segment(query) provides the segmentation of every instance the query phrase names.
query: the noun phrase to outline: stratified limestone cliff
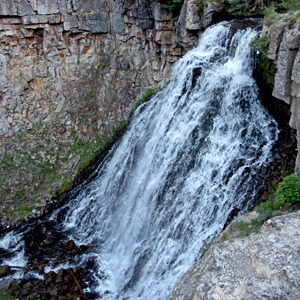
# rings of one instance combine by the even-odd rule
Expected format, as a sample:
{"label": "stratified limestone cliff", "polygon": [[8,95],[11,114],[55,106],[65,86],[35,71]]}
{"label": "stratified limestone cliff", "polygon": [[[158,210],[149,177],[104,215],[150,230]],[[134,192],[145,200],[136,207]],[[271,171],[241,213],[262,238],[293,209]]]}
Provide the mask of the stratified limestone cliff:
{"label": "stratified limestone cliff", "polygon": [[199,33],[217,19],[216,18],[225,8],[221,1],[214,5],[209,2],[201,11],[197,0],[186,1],[179,17],[161,7],[160,2],[145,0],[89,0],[85,1],[71,0],[6,0],[0,2],[0,66],[1,70],[0,85],[1,89],[0,100],[0,136],[8,136],[28,130],[41,123],[50,124],[57,121],[69,131],[74,129],[92,133],[92,127],[87,118],[80,118],[80,113],[92,114],[97,121],[97,130],[111,129],[112,125],[128,118],[137,98],[149,87],[156,87],[168,79],[174,63],[188,50],[197,44]]}

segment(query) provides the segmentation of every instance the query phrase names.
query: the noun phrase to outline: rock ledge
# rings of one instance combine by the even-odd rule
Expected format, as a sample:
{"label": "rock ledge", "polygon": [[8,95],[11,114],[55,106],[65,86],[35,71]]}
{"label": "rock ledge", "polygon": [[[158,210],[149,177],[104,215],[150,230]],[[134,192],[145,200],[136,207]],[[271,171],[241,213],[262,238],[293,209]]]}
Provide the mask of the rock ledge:
{"label": "rock ledge", "polygon": [[197,300],[202,299],[219,300],[236,299],[250,300],[261,299],[285,299],[289,300],[300,299],[300,262],[299,258],[300,240],[300,234],[298,230],[300,223],[300,211],[271,219],[264,224],[259,233],[250,235],[249,237],[230,240],[217,245],[212,246],[207,252],[202,259],[197,262],[183,277],[181,281],[175,288],[169,300],[190,299]]}

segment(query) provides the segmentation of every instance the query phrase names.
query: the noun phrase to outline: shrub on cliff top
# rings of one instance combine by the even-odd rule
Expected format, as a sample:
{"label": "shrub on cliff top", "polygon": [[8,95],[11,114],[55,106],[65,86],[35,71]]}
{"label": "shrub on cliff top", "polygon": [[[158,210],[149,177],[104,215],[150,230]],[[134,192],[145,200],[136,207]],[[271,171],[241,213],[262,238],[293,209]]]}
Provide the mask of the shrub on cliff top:
{"label": "shrub on cliff top", "polygon": [[230,13],[234,15],[235,16],[244,17],[248,17],[253,15],[260,14],[260,16],[263,12],[263,0],[256,0],[252,1],[246,0],[229,0],[229,4],[230,4],[228,11]]}
{"label": "shrub on cliff top", "polygon": [[[229,0],[229,5],[228,12],[234,16],[243,17],[248,17],[258,15],[264,15],[263,23],[270,23],[283,14],[293,14],[300,10],[300,1],[298,0],[238,0]],[[296,18],[299,16],[297,14]]]}
{"label": "shrub on cliff top", "polygon": [[284,180],[280,183],[278,188],[276,192],[276,195],[281,203],[292,203],[300,201],[300,177],[294,174],[292,174],[282,179]]}
{"label": "shrub on cliff top", "polygon": [[159,1],[162,5],[162,7],[170,11],[172,11],[179,12],[184,2],[184,0],[159,0]]}

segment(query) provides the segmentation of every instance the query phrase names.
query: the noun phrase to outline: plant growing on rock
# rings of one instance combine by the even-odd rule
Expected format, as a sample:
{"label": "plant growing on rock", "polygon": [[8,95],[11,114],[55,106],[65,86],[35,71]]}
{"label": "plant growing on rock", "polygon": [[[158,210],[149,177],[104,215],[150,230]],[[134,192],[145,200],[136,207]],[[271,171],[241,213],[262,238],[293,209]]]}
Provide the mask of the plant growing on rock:
{"label": "plant growing on rock", "polygon": [[176,12],[180,11],[182,4],[183,6],[184,0],[159,0],[159,1],[162,5],[162,7],[170,11],[174,11]]}
{"label": "plant growing on rock", "polygon": [[265,24],[271,24],[279,18],[288,14],[293,15],[292,17],[298,21],[299,16],[297,12],[300,10],[300,4],[299,0],[273,0],[275,1],[267,0],[229,0],[228,12],[234,16],[241,17],[260,16],[264,16],[261,22]]}
{"label": "plant growing on rock", "polygon": [[278,188],[276,192],[276,195],[278,199],[279,203],[292,203],[299,202],[300,200],[300,177],[294,174],[285,177],[281,183],[280,183]]}
{"label": "plant growing on rock", "polygon": [[261,36],[257,38],[250,43],[250,46],[254,52],[256,52],[258,51],[264,55],[267,55],[270,42],[269,37],[270,36],[264,35],[266,36]]}
{"label": "plant growing on rock", "polygon": [[256,0],[252,1],[246,0],[229,0],[229,6],[230,4],[228,11],[229,13],[239,17],[247,17],[255,15],[259,15],[263,14],[263,8],[262,4],[263,0]]}
{"label": "plant growing on rock", "polygon": [[276,66],[272,60],[268,58],[268,51],[270,42],[268,34],[263,36],[258,37],[250,43],[250,48],[251,46],[252,51],[258,54],[259,62],[258,64],[259,68],[263,75],[263,77],[266,81],[266,85],[272,87],[274,78],[276,71]]}

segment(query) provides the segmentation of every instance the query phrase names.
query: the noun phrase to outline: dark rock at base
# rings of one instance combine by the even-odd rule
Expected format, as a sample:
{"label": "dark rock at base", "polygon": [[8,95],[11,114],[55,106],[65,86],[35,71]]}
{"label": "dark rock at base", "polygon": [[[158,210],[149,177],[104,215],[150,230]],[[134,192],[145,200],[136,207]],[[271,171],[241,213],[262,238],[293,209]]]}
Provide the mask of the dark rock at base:
{"label": "dark rock at base", "polygon": [[10,278],[6,279],[2,281],[0,281],[0,293],[5,292],[9,290],[12,284],[15,280],[13,278]]}
{"label": "dark rock at base", "polygon": [[10,267],[6,265],[2,266],[0,268],[0,278],[10,275],[11,271]]}
{"label": "dark rock at base", "polygon": [[0,283],[0,292],[8,292],[13,297],[14,295],[16,299],[36,299],[47,300],[52,299],[56,300],[63,299],[94,299],[98,297],[98,295],[91,295],[80,292],[87,287],[86,283],[84,281],[85,274],[82,268],[76,268],[74,269],[61,269],[57,274],[53,271],[44,274],[44,280],[28,279],[18,280],[10,278],[1,282]]}

